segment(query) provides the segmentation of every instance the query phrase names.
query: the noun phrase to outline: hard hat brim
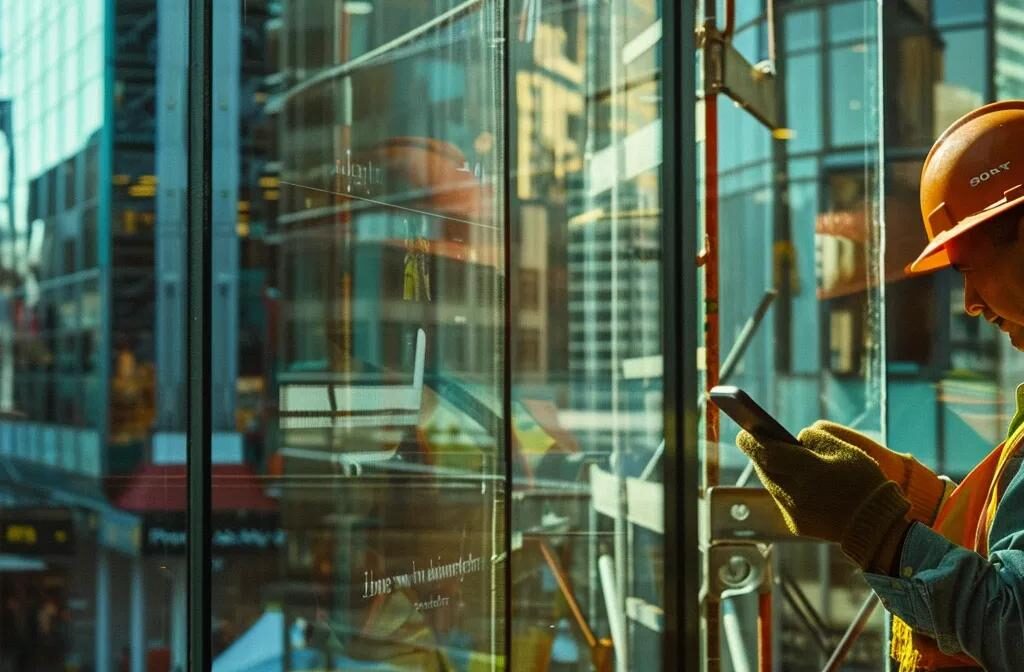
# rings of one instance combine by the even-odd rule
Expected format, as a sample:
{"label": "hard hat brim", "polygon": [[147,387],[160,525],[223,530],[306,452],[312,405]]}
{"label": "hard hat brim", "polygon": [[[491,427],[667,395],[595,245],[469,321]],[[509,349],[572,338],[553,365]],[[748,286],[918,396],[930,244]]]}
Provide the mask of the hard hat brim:
{"label": "hard hat brim", "polygon": [[920,275],[951,266],[946,247],[950,242],[962,236],[982,224],[1024,203],[1024,193],[1014,198],[1000,200],[987,208],[960,221],[957,225],[936,235],[915,260],[905,268],[908,275]]}

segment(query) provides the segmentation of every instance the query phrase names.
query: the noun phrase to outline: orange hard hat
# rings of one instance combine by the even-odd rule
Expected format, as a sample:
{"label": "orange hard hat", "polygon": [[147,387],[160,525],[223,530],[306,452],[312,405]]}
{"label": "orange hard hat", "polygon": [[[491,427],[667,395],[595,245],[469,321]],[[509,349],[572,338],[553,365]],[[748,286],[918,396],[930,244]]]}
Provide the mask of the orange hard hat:
{"label": "orange hard hat", "polygon": [[926,272],[951,265],[945,246],[952,240],[1024,202],[1024,158],[1020,154],[1024,141],[1024,100],[1007,100],[986,105],[967,114],[952,124],[936,141],[924,162],[921,179],[920,202],[925,228],[930,242],[908,269],[913,273]]}

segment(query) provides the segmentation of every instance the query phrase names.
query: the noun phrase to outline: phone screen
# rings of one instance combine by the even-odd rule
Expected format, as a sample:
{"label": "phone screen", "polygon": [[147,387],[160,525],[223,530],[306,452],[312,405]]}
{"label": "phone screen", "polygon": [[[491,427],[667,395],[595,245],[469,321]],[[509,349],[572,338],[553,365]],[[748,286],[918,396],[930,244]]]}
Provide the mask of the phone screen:
{"label": "phone screen", "polygon": [[715,386],[710,392],[710,399],[725,413],[744,429],[757,438],[787,442],[792,444],[799,445],[799,441],[772,416],[760,406],[743,390],[735,386],[723,386]]}

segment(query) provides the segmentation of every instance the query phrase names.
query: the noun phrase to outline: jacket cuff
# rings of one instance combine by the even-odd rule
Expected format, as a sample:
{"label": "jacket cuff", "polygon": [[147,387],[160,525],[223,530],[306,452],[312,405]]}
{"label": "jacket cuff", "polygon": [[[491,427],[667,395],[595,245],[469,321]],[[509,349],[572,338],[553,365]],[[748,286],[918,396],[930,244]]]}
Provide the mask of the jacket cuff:
{"label": "jacket cuff", "polygon": [[921,521],[929,526],[934,522],[946,491],[946,483],[937,476],[929,469],[915,460],[911,459],[907,463],[906,481],[903,485],[903,493],[910,503],[909,519]]}
{"label": "jacket cuff", "polygon": [[897,555],[909,522],[905,517],[910,509],[910,504],[895,481],[888,481],[882,484],[865,499],[852,517],[842,537],[841,546],[844,552],[862,568],[880,570],[884,573],[888,573]]}

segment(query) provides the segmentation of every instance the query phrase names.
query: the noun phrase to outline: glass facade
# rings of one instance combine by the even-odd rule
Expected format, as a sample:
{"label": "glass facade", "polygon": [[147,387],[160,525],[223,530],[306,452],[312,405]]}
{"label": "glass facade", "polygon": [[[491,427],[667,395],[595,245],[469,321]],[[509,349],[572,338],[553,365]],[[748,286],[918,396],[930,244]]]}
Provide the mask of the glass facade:
{"label": "glass facade", "polygon": [[[700,670],[820,670],[866,604],[843,669],[885,669],[887,622],[858,570],[835,547],[752,532],[746,539],[722,537],[719,508],[739,520],[764,502],[745,457],[732,445],[738,427],[706,406],[701,389],[717,381],[740,385],[794,431],[823,416],[854,427],[958,480],[1002,439],[1024,366],[1001,335],[963,314],[963,289],[954,271],[909,278],[904,269],[925,244],[918,208],[919,173],[932,140],[958,116],[988,101],[1024,96],[1024,3],[1014,0],[787,0],[670,6],[660,0],[545,2],[538,0],[0,0],[0,670],[185,671],[197,621],[209,622],[209,665],[217,672],[292,670],[580,671],[689,670],[675,639],[700,647]],[[187,487],[196,445],[209,448],[208,595],[195,595],[196,493]],[[210,328],[204,343],[189,339],[197,222],[209,240]],[[197,399],[188,389],[204,352],[209,432],[196,438]],[[190,61],[197,8],[213,21],[209,62]],[[206,147],[188,141],[202,119],[189,85],[210,84]],[[667,475],[671,460],[699,468],[700,491],[691,493]],[[671,563],[683,533],[699,542],[702,562]],[[695,221],[672,219],[676,190],[694,194]],[[678,64],[667,56],[697,25],[700,41]],[[210,184],[192,182],[201,150],[209,151]],[[742,68],[716,75],[716,43]],[[701,253],[694,260],[669,244],[681,236]],[[680,602],[685,587],[704,587],[701,601]],[[210,218],[196,220],[195,194],[203,193]],[[673,306],[690,306],[680,328]],[[685,399],[668,389],[681,376]],[[684,185],[667,181],[682,164]],[[700,277],[695,288],[674,274]]]}
{"label": "glass facade", "polygon": [[268,97],[278,132],[276,164],[266,175],[277,185],[276,208],[263,222],[273,258],[263,282],[274,291],[267,328],[277,343],[264,351],[271,376],[267,390],[276,418],[260,445],[278,492],[280,527],[288,540],[266,589],[278,584],[290,669],[492,669],[504,655],[503,605],[508,596],[501,564],[508,494],[502,429],[504,221],[502,217],[503,131],[499,6],[488,3],[331,3],[300,1],[285,4],[276,18],[276,86]]}

